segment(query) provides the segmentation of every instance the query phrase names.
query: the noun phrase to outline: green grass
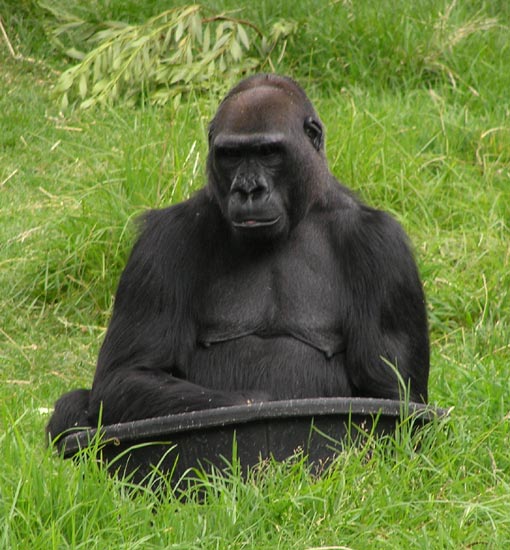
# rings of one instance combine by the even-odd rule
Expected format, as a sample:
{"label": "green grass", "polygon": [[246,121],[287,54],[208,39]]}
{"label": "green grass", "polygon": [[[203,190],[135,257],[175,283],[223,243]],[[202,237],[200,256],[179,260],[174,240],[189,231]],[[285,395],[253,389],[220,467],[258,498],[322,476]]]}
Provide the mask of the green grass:
{"label": "green grass", "polygon": [[[162,504],[150,492],[131,499],[129,487],[110,478],[90,461],[75,464],[60,460],[45,448],[44,429],[53,400],[70,388],[90,385],[117,281],[135,236],[134,219],[147,208],[182,200],[203,184],[207,124],[220,98],[190,96],[178,109],[142,107],[61,114],[50,92],[58,71],[68,65],[57,46],[48,42],[45,26],[49,21],[32,0],[0,1],[0,13],[12,45],[22,57],[14,60],[0,35],[0,402],[0,548],[14,548],[282,548],[345,547],[354,548],[506,548],[510,543],[510,406],[508,377],[510,309],[510,70],[510,9],[504,0],[488,2],[403,1],[333,2],[291,1],[246,3],[240,13],[263,27],[279,17],[295,19],[299,26],[278,69],[297,78],[309,92],[327,127],[327,152],[333,172],[371,204],[392,212],[405,227],[413,242],[427,295],[432,344],[431,403],[453,408],[449,420],[433,424],[417,438],[403,430],[397,438],[346,451],[323,477],[312,478],[299,458],[288,464],[272,464],[245,482],[235,471],[225,479],[204,479],[206,502],[201,505],[192,491],[185,504],[169,494]],[[58,3],[93,21],[111,18],[139,21],[170,5],[161,1],[144,2],[99,1]],[[216,10],[237,7],[239,1],[208,2]]]}

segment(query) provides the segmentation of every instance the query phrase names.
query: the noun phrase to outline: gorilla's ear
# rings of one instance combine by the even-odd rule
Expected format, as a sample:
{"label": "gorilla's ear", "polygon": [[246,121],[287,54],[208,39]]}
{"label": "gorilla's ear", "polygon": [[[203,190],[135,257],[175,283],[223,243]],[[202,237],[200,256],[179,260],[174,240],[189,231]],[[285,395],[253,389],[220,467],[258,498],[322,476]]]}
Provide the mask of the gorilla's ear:
{"label": "gorilla's ear", "polygon": [[310,139],[313,145],[317,151],[320,151],[323,145],[323,130],[321,124],[315,120],[311,117],[306,117],[304,124],[304,130],[307,135]]}
{"label": "gorilla's ear", "polygon": [[211,146],[213,135],[214,130],[213,125],[213,123],[211,122],[208,129],[208,145]]}

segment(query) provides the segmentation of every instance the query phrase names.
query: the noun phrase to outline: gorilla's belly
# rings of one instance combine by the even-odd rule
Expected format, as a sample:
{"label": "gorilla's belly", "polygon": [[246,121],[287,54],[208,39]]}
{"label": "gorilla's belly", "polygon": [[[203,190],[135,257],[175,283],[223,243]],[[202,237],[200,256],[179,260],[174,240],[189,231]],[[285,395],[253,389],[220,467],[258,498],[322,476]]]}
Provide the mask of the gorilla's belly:
{"label": "gorilla's belly", "polygon": [[344,353],[338,353],[329,358],[321,351],[300,339],[290,336],[279,336],[263,337],[251,334],[197,348],[186,369],[186,378],[190,381],[209,388],[231,391],[246,390],[260,390],[266,392],[274,399],[283,399],[313,397],[344,396],[351,395],[344,367]]}

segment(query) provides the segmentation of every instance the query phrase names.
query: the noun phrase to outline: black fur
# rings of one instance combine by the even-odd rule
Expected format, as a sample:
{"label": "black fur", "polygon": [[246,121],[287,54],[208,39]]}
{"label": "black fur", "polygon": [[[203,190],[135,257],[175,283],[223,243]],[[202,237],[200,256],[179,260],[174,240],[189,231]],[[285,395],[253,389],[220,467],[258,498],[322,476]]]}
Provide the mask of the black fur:
{"label": "black fur", "polygon": [[96,426],[100,413],[105,424],[268,399],[302,398],[316,396],[367,396],[398,399],[401,394],[397,375],[388,363],[394,365],[410,389],[410,400],[426,402],[429,364],[429,344],[423,292],[414,261],[402,228],[388,215],[365,205],[331,176],[324,155],[322,124],[302,89],[290,79],[259,74],[237,85],[221,104],[209,130],[208,185],[185,202],[145,215],[142,232],[119,282],[113,314],[100,354],[92,389],[72,392],[58,400],[48,430],[52,437],[82,425]]}

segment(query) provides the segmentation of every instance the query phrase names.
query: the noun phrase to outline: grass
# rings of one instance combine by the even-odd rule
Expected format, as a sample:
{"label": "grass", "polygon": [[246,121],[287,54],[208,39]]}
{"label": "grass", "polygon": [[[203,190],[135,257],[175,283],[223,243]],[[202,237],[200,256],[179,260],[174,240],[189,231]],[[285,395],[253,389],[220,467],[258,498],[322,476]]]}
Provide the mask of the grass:
{"label": "grass", "polygon": [[[161,503],[149,492],[130,499],[128,486],[111,479],[90,460],[75,464],[55,458],[45,447],[44,432],[48,409],[60,394],[73,387],[90,386],[97,354],[109,316],[114,289],[134,238],[134,218],[147,208],[182,200],[203,184],[207,124],[220,98],[190,96],[177,110],[145,108],[61,113],[50,91],[56,76],[68,63],[56,45],[49,44],[44,26],[48,21],[33,0],[16,3],[0,0],[1,19],[19,58],[14,59],[0,36],[0,309],[0,548],[320,548],[506,548],[510,542],[509,386],[508,382],[510,307],[510,135],[509,6],[502,0],[488,3],[438,1],[324,2],[318,11],[313,1],[245,3],[240,13],[263,27],[279,17],[294,18],[300,26],[277,70],[296,76],[309,92],[327,126],[327,150],[332,171],[370,203],[393,213],[405,227],[414,245],[427,296],[432,343],[431,402],[454,409],[447,421],[432,424],[418,439],[404,430],[398,437],[340,454],[337,464],[319,479],[311,477],[299,457],[288,464],[272,464],[245,482],[235,471],[225,479],[205,479],[206,503],[200,504],[192,491],[185,504],[170,495]],[[140,21],[169,5],[167,1],[146,2],[139,11],[136,2],[65,2],[86,18]],[[234,7],[240,2],[210,2],[214,11]]]}

